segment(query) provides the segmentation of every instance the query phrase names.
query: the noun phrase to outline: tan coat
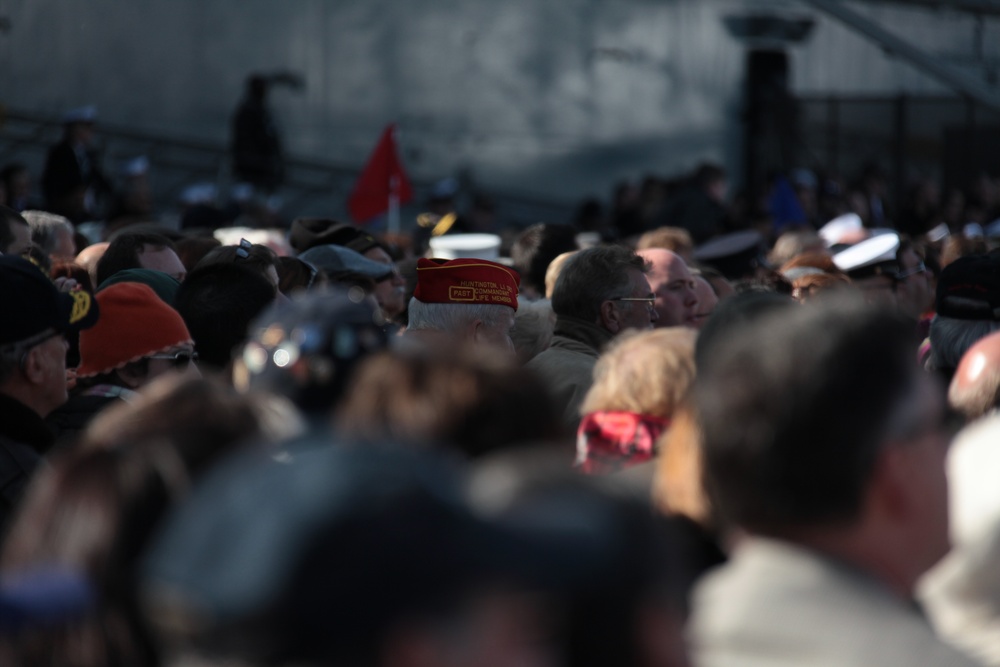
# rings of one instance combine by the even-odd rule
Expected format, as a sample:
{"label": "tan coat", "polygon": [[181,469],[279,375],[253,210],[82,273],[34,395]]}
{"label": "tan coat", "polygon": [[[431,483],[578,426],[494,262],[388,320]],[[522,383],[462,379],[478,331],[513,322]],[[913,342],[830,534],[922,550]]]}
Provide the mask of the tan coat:
{"label": "tan coat", "polygon": [[562,410],[564,424],[575,432],[581,418],[579,410],[585,396],[593,382],[593,370],[602,348],[611,340],[612,334],[599,326],[579,319],[559,316],[556,321],[553,339],[550,347],[533,358],[525,365],[544,381],[555,398],[557,406]]}
{"label": "tan coat", "polygon": [[972,667],[977,664],[941,642],[915,604],[900,598],[885,585],[859,571],[791,543],[754,538],[741,545],[731,562],[705,578],[696,589],[691,627],[691,647],[697,667]]}

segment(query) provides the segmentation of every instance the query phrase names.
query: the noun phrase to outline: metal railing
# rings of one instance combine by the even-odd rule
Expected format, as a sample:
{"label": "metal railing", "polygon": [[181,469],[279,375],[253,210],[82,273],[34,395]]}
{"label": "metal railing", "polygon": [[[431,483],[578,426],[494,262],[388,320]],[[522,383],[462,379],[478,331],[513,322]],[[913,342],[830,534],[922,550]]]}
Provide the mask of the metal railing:
{"label": "metal railing", "polygon": [[[225,144],[175,137],[102,122],[98,126],[104,169],[111,176],[114,165],[143,154],[149,161],[155,209],[159,212],[172,211],[183,188],[197,182],[213,182],[224,194],[232,183],[229,149]],[[286,179],[280,190],[282,216],[289,220],[300,215],[322,215],[347,219],[346,200],[360,172],[360,165],[336,163],[289,155],[286,159]],[[0,165],[17,161],[27,164],[36,177],[40,175],[48,149],[60,140],[64,126],[59,118],[9,108],[0,111]],[[539,221],[566,222],[572,213],[572,204],[516,194],[490,191],[489,196],[495,202],[497,218],[501,223],[522,226]],[[419,179],[414,181],[415,201],[403,210],[405,223],[419,212],[433,184]]]}

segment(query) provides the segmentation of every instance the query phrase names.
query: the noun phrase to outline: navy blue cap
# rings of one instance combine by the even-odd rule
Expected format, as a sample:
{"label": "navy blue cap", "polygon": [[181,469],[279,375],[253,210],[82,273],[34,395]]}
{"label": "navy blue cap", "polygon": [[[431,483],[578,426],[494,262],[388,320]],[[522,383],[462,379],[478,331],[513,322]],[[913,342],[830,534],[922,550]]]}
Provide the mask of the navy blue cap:
{"label": "navy blue cap", "polygon": [[38,266],[20,257],[7,255],[0,257],[0,346],[8,345],[29,339],[49,329],[64,332],[83,330],[94,325],[98,317],[98,304],[91,294],[83,290],[67,293],[60,292]]}
{"label": "navy blue cap", "polygon": [[91,609],[94,602],[93,590],[88,580],[81,573],[57,568],[42,568],[36,570],[6,574],[0,582],[0,635],[10,635],[29,629],[54,625],[80,618]]}

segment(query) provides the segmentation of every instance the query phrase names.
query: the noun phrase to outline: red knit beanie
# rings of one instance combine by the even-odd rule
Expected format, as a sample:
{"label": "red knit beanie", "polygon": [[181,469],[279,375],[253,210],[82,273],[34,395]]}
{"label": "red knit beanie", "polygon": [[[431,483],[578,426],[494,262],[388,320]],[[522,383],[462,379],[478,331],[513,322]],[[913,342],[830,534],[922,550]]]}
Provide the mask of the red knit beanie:
{"label": "red knit beanie", "polygon": [[109,286],[96,294],[100,315],[96,325],[80,334],[80,347],[81,363],[76,374],[82,378],[108,373],[129,363],[183,344],[194,344],[181,316],[158,297],[150,287],[144,284],[126,282]]}

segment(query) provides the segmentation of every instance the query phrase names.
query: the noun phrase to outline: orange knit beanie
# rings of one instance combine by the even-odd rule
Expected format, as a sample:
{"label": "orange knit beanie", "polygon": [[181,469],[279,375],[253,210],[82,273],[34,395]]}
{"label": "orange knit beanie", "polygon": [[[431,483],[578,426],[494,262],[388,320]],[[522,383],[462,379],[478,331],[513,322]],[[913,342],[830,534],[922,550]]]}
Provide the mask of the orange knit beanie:
{"label": "orange knit beanie", "polygon": [[95,326],[80,334],[80,351],[81,361],[76,374],[82,378],[108,373],[129,363],[183,344],[193,344],[190,334],[179,313],[162,301],[148,285],[126,282],[112,285],[98,292],[96,297],[100,310],[100,316]]}

